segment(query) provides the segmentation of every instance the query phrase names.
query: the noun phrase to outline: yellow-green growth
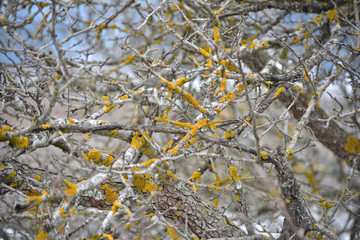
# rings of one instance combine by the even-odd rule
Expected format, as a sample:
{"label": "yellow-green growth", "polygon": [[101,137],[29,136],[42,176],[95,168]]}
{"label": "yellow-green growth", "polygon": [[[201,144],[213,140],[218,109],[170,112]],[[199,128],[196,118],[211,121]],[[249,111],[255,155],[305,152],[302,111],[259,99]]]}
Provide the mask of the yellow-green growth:
{"label": "yellow-green growth", "polygon": [[199,48],[201,54],[205,56],[206,57],[210,57],[209,51],[208,53],[206,50],[205,50],[201,48]]}
{"label": "yellow-green growth", "polygon": [[344,150],[349,153],[360,153],[360,146],[359,139],[352,136],[349,136],[345,139],[347,140],[345,146],[344,145]]}
{"label": "yellow-green growth", "polygon": [[219,42],[221,38],[221,36],[220,36],[218,28],[215,26],[214,27],[214,40],[215,42]]}
{"label": "yellow-green growth", "polygon": [[225,95],[220,99],[219,103],[224,103],[222,102],[230,101],[228,102],[232,101],[235,95],[235,94],[231,92]]}
{"label": "yellow-green growth", "polygon": [[224,76],[221,80],[220,89],[219,87],[218,91],[213,95],[216,96],[221,92],[222,92],[226,90],[227,81],[225,77]]}
{"label": "yellow-green growth", "polygon": [[188,82],[188,80],[186,78],[182,77],[180,77],[175,84],[177,87],[180,87],[184,84]]}
{"label": "yellow-green growth", "polygon": [[76,184],[72,184],[70,181],[66,180],[64,182],[66,186],[65,191],[64,189],[64,193],[71,197],[75,194],[77,193],[77,186]]}
{"label": "yellow-green growth", "polygon": [[227,130],[223,137],[226,139],[232,138],[234,135],[234,131]]}
{"label": "yellow-green growth", "polygon": [[182,238],[178,237],[177,238],[176,231],[174,229],[168,226],[167,227],[167,232],[169,235],[171,240],[179,240]]}
{"label": "yellow-green growth", "polygon": [[237,168],[234,166],[230,166],[229,168],[230,176],[232,177],[233,181],[239,181],[240,179],[239,177]]}
{"label": "yellow-green growth", "polygon": [[148,167],[149,166],[157,160],[158,160],[158,158],[154,158],[152,159],[151,159],[147,161],[142,163],[142,164],[144,167]]}
{"label": "yellow-green growth", "polygon": [[185,100],[195,108],[198,108],[199,107],[199,103],[198,102],[191,94],[184,90],[183,93],[184,91],[184,96]]}
{"label": "yellow-green growth", "polygon": [[201,177],[201,172],[195,171],[192,175],[191,179],[195,180],[195,182],[199,182]]}
{"label": "yellow-green growth", "polygon": [[112,215],[116,215],[114,214],[119,210],[117,209],[121,208],[121,203],[117,202],[114,202],[114,203],[111,208]]}
{"label": "yellow-green growth", "polygon": [[262,151],[261,152],[261,158],[265,160],[269,158],[268,157],[266,153]]}
{"label": "yellow-green growth", "polygon": [[276,98],[284,91],[284,87],[282,87],[278,89],[275,93],[274,98]]}
{"label": "yellow-green growth", "polygon": [[48,233],[44,231],[41,229],[39,229],[38,233],[37,231],[37,235],[35,239],[36,240],[46,240],[48,236]]}
{"label": "yellow-green growth", "polygon": [[111,234],[109,234],[103,233],[102,236],[107,239],[110,240],[114,240],[114,239]]}
{"label": "yellow-green growth", "polygon": [[90,148],[89,153],[85,154],[84,152],[83,157],[88,161],[92,160],[95,164],[99,165],[100,163],[101,157],[102,157],[101,153],[99,153],[97,149],[91,149]]}

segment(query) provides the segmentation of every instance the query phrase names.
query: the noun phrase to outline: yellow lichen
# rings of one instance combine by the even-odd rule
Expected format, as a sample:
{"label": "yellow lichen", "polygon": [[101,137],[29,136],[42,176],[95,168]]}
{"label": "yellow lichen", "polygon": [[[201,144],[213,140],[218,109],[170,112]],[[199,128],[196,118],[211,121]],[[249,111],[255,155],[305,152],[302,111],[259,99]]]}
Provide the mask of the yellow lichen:
{"label": "yellow lichen", "polygon": [[32,203],[30,202],[36,201],[34,202],[34,206],[35,206],[41,203],[42,201],[42,197],[40,196],[32,196],[26,199],[27,204],[28,203]]}
{"label": "yellow lichen", "polygon": [[71,197],[75,194],[77,193],[77,186],[76,184],[72,184],[70,181],[66,180],[64,182],[66,186],[65,191],[64,189],[64,193]]}
{"label": "yellow lichen", "polygon": [[149,166],[157,160],[158,160],[158,158],[154,158],[152,159],[151,159],[147,161],[142,163],[142,164],[144,167],[148,167]]}
{"label": "yellow lichen", "polygon": [[133,183],[139,192],[150,192],[154,191],[155,188],[154,187],[155,184],[152,181],[152,179],[150,175],[148,174],[135,174],[134,177]]}
{"label": "yellow lichen", "polygon": [[309,183],[316,186],[317,184],[318,186],[318,184],[310,168],[307,168],[305,172],[305,175],[308,180]]}
{"label": "yellow lichen", "polygon": [[130,55],[127,55],[124,61],[121,62],[124,64],[128,64],[132,62],[135,58],[135,56],[128,54]]}
{"label": "yellow lichen", "polygon": [[25,136],[16,136],[14,137],[13,137],[9,139],[8,139],[10,143],[11,144],[16,146],[20,149],[24,149],[25,148],[29,145],[28,138]]}
{"label": "yellow lichen", "polygon": [[352,136],[349,136],[345,139],[347,140],[345,146],[344,145],[344,150],[349,153],[360,153],[360,146],[359,139]]}
{"label": "yellow lichen", "polygon": [[12,182],[10,185],[10,187],[17,188],[23,183],[20,181],[15,181],[17,182]]}
{"label": "yellow lichen", "polygon": [[179,240],[182,238],[178,237],[177,238],[176,231],[174,229],[168,226],[167,227],[167,232],[169,235],[171,240]]}
{"label": "yellow lichen", "polygon": [[85,137],[85,140],[88,140],[92,133],[90,132],[88,132]]}
{"label": "yellow lichen", "polygon": [[104,162],[102,164],[107,167],[110,166],[113,161],[113,157],[110,155],[108,155]]}
{"label": "yellow lichen", "polygon": [[75,122],[72,118],[68,117],[67,120],[68,118],[69,124],[74,124]]}
{"label": "yellow lichen", "polygon": [[293,152],[293,150],[289,148],[287,148],[286,151],[288,154],[292,154]]}
{"label": "yellow lichen", "polygon": [[196,126],[190,130],[190,134],[193,136],[196,134],[198,129],[200,129]]}
{"label": "yellow lichen", "polygon": [[180,77],[175,84],[177,87],[180,87],[184,84],[188,82],[188,80],[184,77]]}
{"label": "yellow lichen", "polygon": [[101,25],[96,29],[99,31],[101,31],[108,25],[105,23]]}
{"label": "yellow lichen", "polygon": [[251,49],[256,47],[257,45],[257,43],[251,43],[249,47]]}
{"label": "yellow lichen", "polygon": [[219,103],[224,103],[222,102],[230,101],[228,102],[232,101],[235,95],[235,94],[231,92],[227,94],[220,99]]}
{"label": "yellow lichen", "polygon": [[184,96],[185,100],[195,108],[198,108],[199,104],[198,102],[191,94],[184,90]]}
{"label": "yellow lichen", "polygon": [[103,233],[102,236],[107,239],[110,240],[114,240],[114,239],[111,234],[109,234]]}
{"label": "yellow lichen", "polygon": [[275,93],[274,98],[276,98],[284,91],[284,87],[282,87],[278,89]]}
{"label": "yellow lichen", "polygon": [[192,174],[191,179],[195,180],[195,182],[199,182],[201,177],[201,172],[196,171]]}
{"label": "yellow lichen", "polygon": [[207,118],[205,118],[203,119],[198,121],[194,127],[190,130],[190,133],[193,137],[196,134],[200,127],[204,127],[205,126],[207,122]]}
{"label": "yellow lichen", "polygon": [[206,50],[205,50],[201,48],[199,48],[201,54],[205,56],[206,57],[210,57],[209,51],[208,53]]}
{"label": "yellow lichen", "polygon": [[38,233],[37,231],[37,235],[35,239],[36,240],[46,240],[48,236],[48,233],[44,231],[41,229],[39,229]]}
{"label": "yellow lichen", "polygon": [[168,150],[168,152],[174,155],[176,155],[177,151],[178,153],[179,147],[177,146],[173,147],[172,149]]}
{"label": "yellow lichen", "polygon": [[130,145],[132,147],[138,150],[139,150],[141,145],[139,140],[137,139],[133,139]]}
{"label": "yellow lichen", "polygon": [[71,211],[70,212],[70,216],[74,216],[73,215],[75,212],[75,207],[72,207]]}
{"label": "yellow lichen", "polygon": [[153,150],[150,148],[149,148],[145,150],[144,153],[146,155],[150,155],[151,154]]}
{"label": "yellow lichen", "polygon": [[128,98],[128,95],[124,95],[119,98],[120,100],[124,100]]}
{"label": "yellow lichen", "polygon": [[124,228],[129,230],[131,227],[131,223],[127,223],[124,227]]}
{"label": "yellow lichen", "polygon": [[187,133],[182,139],[181,141],[185,142],[188,141],[188,140],[190,137],[189,133],[188,135]]}
{"label": "yellow lichen", "polygon": [[116,192],[109,188],[106,188],[105,191],[105,197],[107,202],[110,203],[114,203],[117,199],[119,195]]}
{"label": "yellow lichen", "polygon": [[239,181],[240,179],[239,177],[237,168],[234,166],[230,166],[229,168],[230,176],[232,177],[233,181]]}
{"label": "yellow lichen", "polygon": [[110,136],[114,137],[117,136],[118,133],[116,129],[113,130],[109,132]]}
{"label": "yellow lichen", "polygon": [[16,176],[16,171],[13,171],[9,174],[8,179],[10,180],[14,177]]}
{"label": "yellow lichen", "polygon": [[85,154],[84,152],[83,156],[86,160],[90,161],[91,159],[96,165],[100,164],[100,161],[102,157],[101,153],[99,153],[97,149],[90,149],[88,154]]}
{"label": "yellow lichen", "polygon": [[201,107],[200,110],[204,115],[207,111],[205,107]]}
{"label": "yellow lichen", "polygon": [[172,124],[173,122],[176,126],[181,127],[186,129],[188,128],[192,128],[195,126],[192,124],[184,122],[172,121]]}
{"label": "yellow lichen", "polygon": [[105,105],[103,108],[105,112],[106,113],[107,113],[115,107],[115,105],[113,104],[107,104],[109,105]]}
{"label": "yellow lichen", "polygon": [[261,158],[265,160],[269,158],[268,157],[266,153],[262,151],[261,151],[260,155],[261,153]]}
{"label": "yellow lichen", "polygon": [[292,44],[295,44],[299,42],[300,40],[300,38],[298,36],[293,42]]}
{"label": "yellow lichen", "polygon": [[340,23],[338,16],[339,13],[337,9],[336,10],[336,6],[335,8],[327,12],[327,16],[330,22],[334,20],[336,20],[339,25]]}
{"label": "yellow lichen", "polygon": [[11,129],[11,127],[6,125],[2,125],[0,132],[0,141],[5,141],[8,139],[4,137],[4,133],[10,131]]}
{"label": "yellow lichen", "polygon": [[331,208],[334,207],[334,204],[329,203],[325,200],[324,199],[321,203],[317,203],[317,204],[325,209],[325,211],[326,211]]}
{"label": "yellow lichen", "polygon": [[[142,136],[140,132],[135,132],[137,133],[133,136],[132,141],[130,145],[131,146],[138,150],[140,150],[140,148],[144,149],[144,148],[149,146],[149,143],[147,143],[146,139]],[[150,140],[150,137],[149,138]]]}
{"label": "yellow lichen", "polygon": [[322,20],[322,14],[320,13],[317,17],[313,19],[313,23],[314,21],[316,24],[320,23],[318,22]]}
{"label": "yellow lichen", "polygon": [[68,215],[69,214],[65,214],[65,212],[64,208],[60,207],[59,210],[59,214],[64,217],[67,217]]}
{"label": "yellow lichen", "polygon": [[216,198],[214,201],[214,207],[217,207],[219,203],[219,198]]}
{"label": "yellow lichen", "polygon": [[195,138],[192,138],[189,140],[188,141],[184,146],[186,148],[187,148],[191,145],[194,144],[197,140],[197,138],[193,137]]}
{"label": "yellow lichen", "polygon": [[235,89],[236,90],[238,91],[238,95],[239,97],[241,93],[244,89],[244,86],[241,84],[240,84],[236,86]]}
{"label": "yellow lichen", "polygon": [[232,138],[234,134],[234,131],[231,131],[227,130],[223,137],[226,139]]}
{"label": "yellow lichen", "polygon": [[145,140],[152,142],[152,139],[151,138],[145,130],[144,132],[140,132],[147,138]]}
{"label": "yellow lichen", "polygon": [[216,180],[214,184],[214,185],[219,186],[223,185],[229,181],[232,179],[228,176],[230,175],[226,175],[224,179],[222,179],[221,181],[220,176],[218,173],[216,176]]}
{"label": "yellow lichen", "polygon": [[25,193],[26,195],[31,197],[32,196],[39,196],[42,194],[38,191],[33,189],[32,189],[25,191]]}
{"label": "yellow lichen", "polygon": [[227,60],[226,66],[229,71],[238,72],[239,70],[237,67],[231,64],[230,59],[228,62]]}
{"label": "yellow lichen", "polygon": [[114,216],[115,214],[121,206],[121,203],[117,202],[114,202],[114,203],[111,208],[111,211]]}
{"label": "yellow lichen", "polygon": [[219,31],[217,27],[215,25],[214,28],[214,41],[216,42],[220,41],[221,37],[219,33]]}
{"label": "yellow lichen", "polygon": [[[176,85],[169,81],[161,77],[159,77],[160,81],[161,82],[165,83],[165,87],[168,89],[169,89],[170,92],[168,93],[171,93],[171,91],[176,89],[177,87]],[[178,88],[177,93],[181,93],[181,90],[179,89]]]}
{"label": "yellow lichen", "polygon": [[164,148],[163,151],[166,152],[173,143],[173,140],[170,140]]}
{"label": "yellow lichen", "polygon": [[217,129],[215,125],[216,123],[220,123],[224,121],[221,120],[217,120],[215,121],[211,121],[207,123],[207,126],[208,128],[216,130]]}
{"label": "yellow lichen", "polygon": [[215,96],[216,96],[221,92],[225,91],[226,89],[227,82],[225,77],[224,76],[221,80],[220,87],[214,95]]}
{"label": "yellow lichen", "polygon": [[171,171],[169,169],[166,174],[168,174],[166,175],[170,177],[169,181],[172,182],[173,180],[178,178],[177,174],[175,174]]}
{"label": "yellow lichen", "polygon": [[267,48],[268,48],[268,41],[266,41],[262,44]]}
{"label": "yellow lichen", "polygon": [[156,117],[155,119],[156,121],[160,121],[165,123],[169,123],[172,121],[168,120],[165,116],[163,117]]}
{"label": "yellow lichen", "polygon": [[61,232],[64,228],[66,226],[63,225],[61,226],[56,230],[59,232]]}
{"label": "yellow lichen", "polygon": [[212,61],[209,59],[206,60],[207,63],[204,65],[208,68],[211,68],[213,65],[213,61]]}
{"label": "yellow lichen", "polygon": [[203,127],[205,126],[207,122],[207,118],[203,118],[205,119],[199,120],[196,124],[196,126]]}

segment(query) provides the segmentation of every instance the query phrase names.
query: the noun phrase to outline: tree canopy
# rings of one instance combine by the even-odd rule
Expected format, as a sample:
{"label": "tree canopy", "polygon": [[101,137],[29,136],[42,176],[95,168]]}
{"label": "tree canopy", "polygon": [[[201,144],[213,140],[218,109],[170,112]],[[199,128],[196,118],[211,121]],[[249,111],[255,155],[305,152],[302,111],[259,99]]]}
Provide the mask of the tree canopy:
{"label": "tree canopy", "polygon": [[360,164],[359,121],[360,97],[360,29],[359,0],[291,0],[285,1],[239,0],[113,0],[43,0],[0,0],[0,148],[0,236],[4,239],[300,239],[356,239],[360,238],[359,177]]}

